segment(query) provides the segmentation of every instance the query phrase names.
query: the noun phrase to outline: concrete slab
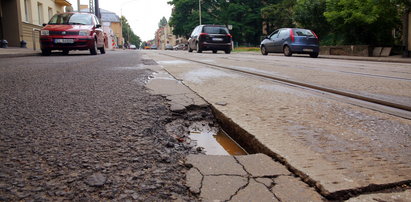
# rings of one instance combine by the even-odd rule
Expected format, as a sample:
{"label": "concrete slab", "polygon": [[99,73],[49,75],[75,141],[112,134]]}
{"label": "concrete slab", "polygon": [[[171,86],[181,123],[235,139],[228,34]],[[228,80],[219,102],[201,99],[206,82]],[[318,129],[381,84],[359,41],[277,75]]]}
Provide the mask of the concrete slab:
{"label": "concrete slab", "polygon": [[363,195],[349,199],[347,202],[383,202],[387,201],[400,202],[410,202],[411,200],[411,190],[406,190],[406,191],[394,193],[381,193],[369,194]]}
{"label": "concrete slab", "polygon": [[269,157],[263,154],[256,154],[254,155],[238,156],[234,157],[239,161],[239,163],[243,165],[246,171],[252,175],[250,176],[257,177],[275,176],[282,175],[290,175],[291,173],[281,164],[277,162],[276,162]]}
{"label": "concrete slab", "polygon": [[245,186],[248,182],[246,177],[234,176],[205,176],[203,182],[203,187],[202,187],[200,196],[203,202],[204,201],[227,201],[238,192],[241,188]]}
{"label": "concrete slab", "polygon": [[274,180],[276,184],[272,189],[272,191],[275,195],[280,201],[306,202],[310,201],[314,202],[318,201],[319,202],[324,201],[324,198],[320,195],[312,188],[303,182],[297,179],[290,176],[280,176]]}
{"label": "concrete slab", "polygon": [[255,181],[255,180],[251,179],[249,183],[245,188],[240,190],[230,201],[237,202],[251,201],[266,202],[264,201],[270,202],[274,202],[279,201],[272,192],[269,191],[267,187],[262,184]]}
{"label": "concrete slab", "polygon": [[373,56],[376,57],[380,57],[381,55],[381,54],[383,47],[375,47],[373,50]]}
{"label": "concrete slab", "polygon": [[379,56],[383,57],[387,57],[390,56],[392,48],[393,47],[383,47],[382,52],[381,50],[381,55]]}
{"label": "concrete slab", "polygon": [[201,189],[203,177],[201,173],[196,169],[192,168],[186,174],[186,182],[188,186],[189,184],[190,191],[193,193],[199,194],[201,190],[199,189]]}
{"label": "concrete slab", "polygon": [[196,167],[204,176],[209,175],[228,175],[247,176],[247,174],[244,170],[241,165],[237,163],[233,156],[219,156],[199,155],[189,155],[185,163],[192,166]]}

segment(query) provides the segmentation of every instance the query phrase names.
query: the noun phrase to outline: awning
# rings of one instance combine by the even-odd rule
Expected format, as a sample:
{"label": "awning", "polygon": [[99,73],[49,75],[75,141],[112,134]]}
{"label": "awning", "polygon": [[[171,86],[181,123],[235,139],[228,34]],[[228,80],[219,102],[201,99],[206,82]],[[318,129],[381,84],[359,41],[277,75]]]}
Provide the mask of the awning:
{"label": "awning", "polygon": [[60,5],[67,6],[71,6],[71,3],[67,2],[69,1],[63,0],[55,0],[55,3]]}

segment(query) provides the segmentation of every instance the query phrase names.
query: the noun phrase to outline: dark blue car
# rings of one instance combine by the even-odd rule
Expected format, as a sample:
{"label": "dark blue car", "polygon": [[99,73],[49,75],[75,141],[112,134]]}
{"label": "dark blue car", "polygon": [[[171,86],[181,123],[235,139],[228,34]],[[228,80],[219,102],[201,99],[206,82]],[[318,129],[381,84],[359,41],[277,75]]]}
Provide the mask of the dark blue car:
{"label": "dark blue car", "polygon": [[316,58],[319,54],[319,41],[317,35],[312,31],[307,29],[295,28],[282,28],[275,31],[265,38],[261,43],[260,47],[262,55],[266,55],[269,53],[284,53],[285,56],[290,56],[294,53],[303,54],[309,54],[311,58]]}

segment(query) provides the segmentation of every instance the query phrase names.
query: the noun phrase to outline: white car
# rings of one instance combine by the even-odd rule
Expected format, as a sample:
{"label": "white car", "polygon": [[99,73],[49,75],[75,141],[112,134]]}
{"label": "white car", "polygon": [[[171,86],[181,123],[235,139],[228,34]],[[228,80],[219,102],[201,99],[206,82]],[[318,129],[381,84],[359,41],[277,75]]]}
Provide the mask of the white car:
{"label": "white car", "polygon": [[130,47],[130,49],[137,49],[137,47],[135,45],[131,44]]}

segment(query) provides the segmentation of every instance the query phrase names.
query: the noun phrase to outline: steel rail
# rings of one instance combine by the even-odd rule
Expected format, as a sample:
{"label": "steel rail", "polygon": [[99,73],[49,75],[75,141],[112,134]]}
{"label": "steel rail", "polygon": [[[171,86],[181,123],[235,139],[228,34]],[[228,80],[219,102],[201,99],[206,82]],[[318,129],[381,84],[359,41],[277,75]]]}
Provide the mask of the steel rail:
{"label": "steel rail", "polygon": [[286,83],[300,86],[308,88],[325,92],[343,96],[355,99],[385,106],[389,107],[403,110],[411,112],[411,106],[401,104],[383,100],[373,98],[344,91],[333,89],[312,84],[296,81],[294,80],[277,77],[260,73],[252,72],[233,68],[215,64],[208,63],[206,62],[198,61],[177,56],[170,55],[162,53],[161,54],[167,56],[176,58],[189,61],[206,65],[234,71],[252,75],[279,81]]}

